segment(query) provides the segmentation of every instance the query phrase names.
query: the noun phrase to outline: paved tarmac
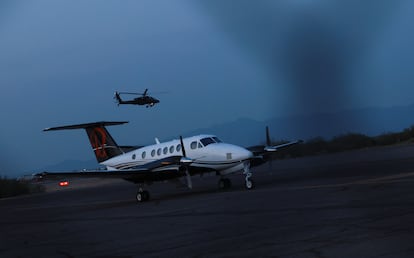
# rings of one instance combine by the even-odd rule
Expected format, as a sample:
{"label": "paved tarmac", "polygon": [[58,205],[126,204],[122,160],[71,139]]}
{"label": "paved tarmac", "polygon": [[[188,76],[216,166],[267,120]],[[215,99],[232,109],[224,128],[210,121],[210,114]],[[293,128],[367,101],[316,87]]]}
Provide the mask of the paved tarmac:
{"label": "paved tarmac", "polygon": [[414,257],[414,145],[402,145],[296,159],[275,161],[255,169],[256,189],[248,191],[244,189],[242,175],[232,175],[233,186],[231,190],[223,192],[217,190],[217,178],[213,176],[193,179],[193,190],[180,188],[168,183],[161,183],[150,186],[151,202],[137,204],[135,200],[136,186],[127,182],[115,180],[92,187],[76,187],[76,181],[71,183],[73,188],[36,195],[0,200],[0,257]]}

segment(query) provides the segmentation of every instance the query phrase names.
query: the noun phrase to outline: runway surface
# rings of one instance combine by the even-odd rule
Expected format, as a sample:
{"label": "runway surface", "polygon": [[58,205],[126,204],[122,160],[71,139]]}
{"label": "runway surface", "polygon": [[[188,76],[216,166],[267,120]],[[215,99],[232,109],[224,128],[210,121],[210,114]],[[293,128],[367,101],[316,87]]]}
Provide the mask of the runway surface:
{"label": "runway surface", "polygon": [[[202,178],[194,177],[193,190],[178,188],[173,184],[161,183],[150,186],[151,202],[138,204],[135,200],[136,186],[127,182],[115,180],[92,187],[83,187],[9,199],[0,200],[0,257],[186,257],[414,257],[414,145],[402,145],[296,159],[274,161],[271,165],[266,164],[254,170],[255,190],[244,190],[242,175],[231,176],[233,186],[231,190],[223,192],[217,190],[217,177],[210,176]],[[71,186],[76,188],[76,181]]]}

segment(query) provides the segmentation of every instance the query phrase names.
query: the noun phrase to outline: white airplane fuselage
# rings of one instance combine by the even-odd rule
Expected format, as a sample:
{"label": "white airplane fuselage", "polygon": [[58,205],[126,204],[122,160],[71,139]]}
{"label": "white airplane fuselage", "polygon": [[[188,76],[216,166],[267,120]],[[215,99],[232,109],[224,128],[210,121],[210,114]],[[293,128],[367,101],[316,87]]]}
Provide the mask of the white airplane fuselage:
{"label": "white airplane fuselage", "polygon": [[[242,170],[245,165],[244,162],[253,157],[253,153],[242,147],[235,145],[221,142],[215,135],[200,135],[196,136],[190,137],[183,139],[186,155],[191,161],[190,167],[207,168],[213,170],[223,175]],[[171,141],[160,143],[143,147],[109,159],[101,163],[111,171],[131,168],[171,156],[183,156],[180,140],[176,139]]]}

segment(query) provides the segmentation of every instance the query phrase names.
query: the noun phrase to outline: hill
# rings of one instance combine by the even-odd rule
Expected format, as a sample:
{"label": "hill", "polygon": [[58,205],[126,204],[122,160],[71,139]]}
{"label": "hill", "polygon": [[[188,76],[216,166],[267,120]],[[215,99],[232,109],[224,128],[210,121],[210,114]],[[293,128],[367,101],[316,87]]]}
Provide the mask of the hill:
{"label": "hill", "polygon": [[306,140],[318,137],[329,139],[336,136],[349,133],[358,133],[373,136],[386,133],[400,131],[414,124],[414,103],[413,105],[385,108],[367,108],[328,113],[322,113],[307,115],[301,115],[281,117],[277,117],[262,121],[245,118],[207,128],[202,128],[188,132],[188,135],[208,132],[217,135],[225,141],[244,146],[249,146],[265,142],[265,128],[268,124],[273,141],[301,139]]}

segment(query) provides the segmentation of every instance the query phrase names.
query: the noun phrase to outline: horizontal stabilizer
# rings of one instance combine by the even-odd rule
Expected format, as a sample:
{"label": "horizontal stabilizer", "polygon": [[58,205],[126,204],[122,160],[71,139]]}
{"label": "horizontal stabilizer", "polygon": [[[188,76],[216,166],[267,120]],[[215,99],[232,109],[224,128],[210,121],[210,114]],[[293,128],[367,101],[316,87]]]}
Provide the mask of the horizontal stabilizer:
{"label": "horizontal stabilizer", "polygon": [[124,124],[129,122],[127,121],[120,121],[116,122],[100,121],[102,122],[97,122],[80,124],[63,126],[47,128],[46,128],[42,131],[52,131],[61,130],[80,129],[85,129],[89,128],[106,126],[119,125]]}
{"label": "horizontal stabilizer", "polygon": [[[119,147],[115,141],[107,130],[105,126],[118,125],[129,123],[125,121],[115,122],[102,121],[100,122],[86,123],[47,128],[42,131],[46,131],[67,130],[74,129],[85,129],[87,135],[97,160],[99,164],[100,163],[117,156],[121,155],[125,153],[124,149]],[[128,149],[126,150],[131,150],[132,148]]]}

